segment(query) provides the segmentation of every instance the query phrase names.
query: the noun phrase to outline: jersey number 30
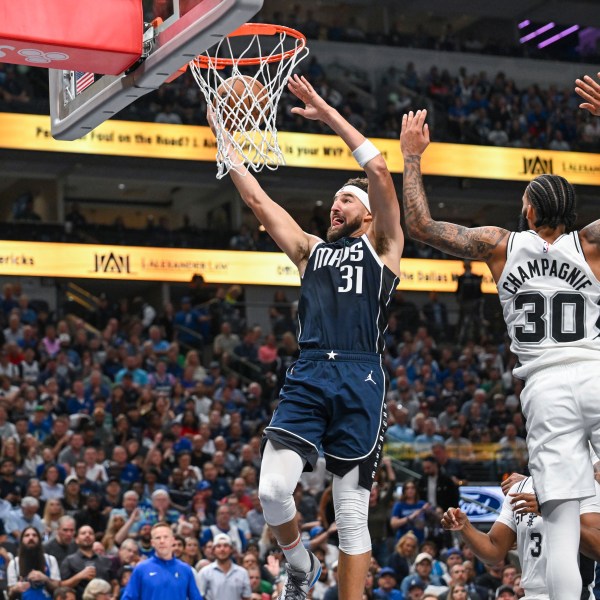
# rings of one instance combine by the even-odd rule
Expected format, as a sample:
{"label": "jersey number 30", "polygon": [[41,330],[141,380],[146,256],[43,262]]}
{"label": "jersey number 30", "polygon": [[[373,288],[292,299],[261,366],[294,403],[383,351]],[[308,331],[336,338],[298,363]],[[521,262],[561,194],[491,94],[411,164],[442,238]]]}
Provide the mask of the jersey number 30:
{"label": "jersey number 30", "polygon": [[577,341],[585,338],[585,299],[581,294],[573,292],[559,292],[548,300],[540,292],[531,292],[517,295],[514,299],[514,311],[523,311],[525,315],[525,325],[515,326],[515,339],[521,343],[539,343],[547,337],[549,324],[549,331],[553,340],[560,343]]}

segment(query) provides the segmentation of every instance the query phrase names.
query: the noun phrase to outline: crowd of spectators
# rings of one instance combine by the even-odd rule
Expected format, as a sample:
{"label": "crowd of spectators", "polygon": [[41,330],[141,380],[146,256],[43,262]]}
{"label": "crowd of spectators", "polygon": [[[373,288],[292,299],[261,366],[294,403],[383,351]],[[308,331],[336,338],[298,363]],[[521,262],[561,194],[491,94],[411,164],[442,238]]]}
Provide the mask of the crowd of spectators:
{"label": "crowd of spectators", "polygon": [[[600,148],[600,125],[587,112],[578,110],[579,98],[571,89],[554,85],[543,87],[533,83],[525,88],[518,87],[508,72],[470,73],[458,63],[454,72],[433,66],[409,64],[390,66],[373,88],[367,75],[347,66],[321,64],[314,53],[299,67],[323,97],[340,111],[351,123],[368,136],[398,138],[402,114],[408,110],[426,107],[432,112],[434,141],[561,150],[596,151]],[[199,125],[206,125],[206,102],[191,74],[187,73],[171,83],[141,98],[120,113],[120,118],[161,123]],[[0,63],[0,110],[47,113],[47,87],[40,73],[45,74],[44,70]],[[320,122],[303,119],[290,111],[298,101],[285,89],[277,113],[278,130],[320,133],[329,133]],[[464,49],[449,32],[434,44],[418,33],[411,36],[413,47],[433,48],[445,51]],[[304,23],[286,23],[299,26],[310,37],[315,37],[312,17],[308,14]],[[374,42],[364,36],[331,35],[332,40],[354,37],[354,41]],[[344,29],[360,31],[357,26]]]}
{"label": "crowd of spectators", "polygon": [[[213,561],[233,559],[242,569],[243,590],[252,589],[252,600],[266,600],[280,589],[283,558],[265,524],[257,494],[261,432],[277,404],[278,391],[288,366],[299,356],[295,333],[295,303],[288,301],[283,290],[276,293],[269,311],[269,331],[246,322],[243,287],[210,289],[209,297],[186,297],[159,310],[141,299],[113,302],[103,294],[96,310],[85,318],[58,319],[42,302],[29,301],[17,282],[5,285],[1,295],[0,412],[0,581],[18,593],[28,578],[14,579],[15,557],[40,545],[60,565],[37,583],[87,600],[86,585],[99,579],[110,582],[108,597],[118,597],[136,563],[151,555],[151,525],[163,520],[176,532],[176,555],[199,571]],[[392,299],[384,364],[390,378],[386,457],[378,473],[371,498],[370,526],[375,554],[365,589],[366,598],[382,600],[423,599],[429,591],[439,598],[454,598],[454,588],[467,585],[473,598],[492,599],[501,585],[518,587],[517,569],[510,563],[485,567],[439,525],[442,511],[458,502],[459,486],[470,480],[498,482],[505,472],[526,470],[525,429],[519,406],[520,387],[509,374],[514,362],[502,332],[485,332],[458,345],[445,309],[434,293],[421,309],[398,294]],[[337,542],[330,483],[321,457],[314,472],[304,474],[295,494],[304,540],[322,562],[323,572],[312,596],[318,600],[336,600]],[[223,548],[213,540],[227,533]],[[421,476],[407,479],[405,468]]]}

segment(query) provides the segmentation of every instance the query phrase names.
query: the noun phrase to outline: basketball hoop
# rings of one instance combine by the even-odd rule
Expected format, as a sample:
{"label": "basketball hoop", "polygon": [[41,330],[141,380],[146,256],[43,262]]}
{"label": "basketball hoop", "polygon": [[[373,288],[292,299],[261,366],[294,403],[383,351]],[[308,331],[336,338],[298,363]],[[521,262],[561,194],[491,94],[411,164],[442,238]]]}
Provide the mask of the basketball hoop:
{"label": "basketball hoop", "polygon": [[276,123],[277,107],[285,86],[295,67],[308,53],[305,36],[292,28],[278,25],[247,23],[225,37],[216,45],[189,63],[193,75],[203,93],[209,107],[213,106],[213,116],[216,126],[218,179],[223,177],[232,169],[241,173],[244,163],[257,173],[265,167],[273,171],[286,162],[278,144]]}

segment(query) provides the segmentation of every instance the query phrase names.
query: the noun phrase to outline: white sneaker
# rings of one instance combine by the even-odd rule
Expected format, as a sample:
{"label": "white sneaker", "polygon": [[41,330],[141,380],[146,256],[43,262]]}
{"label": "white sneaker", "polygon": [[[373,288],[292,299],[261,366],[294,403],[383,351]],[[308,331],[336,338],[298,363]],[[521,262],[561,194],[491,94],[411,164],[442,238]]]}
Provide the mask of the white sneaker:
{"label": "white sneaker", "polygon": [[320,561],[315,557],[313,553],[309,551],[311,565],[308,572],[294,569],[289,563],[284,564],[287,574],[287,579],[283,589],[277,600],[306,600],[309,591],[314,585],[319,578],[321,573],[321,568]]}

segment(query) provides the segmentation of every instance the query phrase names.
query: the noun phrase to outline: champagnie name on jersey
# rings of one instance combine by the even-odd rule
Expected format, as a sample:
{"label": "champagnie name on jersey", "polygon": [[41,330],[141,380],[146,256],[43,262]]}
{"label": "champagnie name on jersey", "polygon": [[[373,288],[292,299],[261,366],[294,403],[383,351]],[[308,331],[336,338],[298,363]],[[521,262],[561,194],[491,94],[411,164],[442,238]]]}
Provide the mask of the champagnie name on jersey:
{"label": "champagnie name on jersey", "polygon": [[593,284],[587,274],[571,264],[566,262],[543,258],[529,261],[516,266],[506,275],[502,288],[510,294],[515,294],[525,282],[536,277],[557,277],[569,284],[576,290],[580,290]]}
{"label": "champagnie name on jersey", "polygon": [[363,245],[361,241],[351,246],[346,246],[342,248],[333,248],[325,246],[321,246],[317,247],[314,265],[314,270],[328,266],[339,268],[342,262],[361,262],[363,259]]}

